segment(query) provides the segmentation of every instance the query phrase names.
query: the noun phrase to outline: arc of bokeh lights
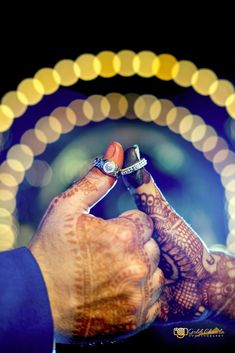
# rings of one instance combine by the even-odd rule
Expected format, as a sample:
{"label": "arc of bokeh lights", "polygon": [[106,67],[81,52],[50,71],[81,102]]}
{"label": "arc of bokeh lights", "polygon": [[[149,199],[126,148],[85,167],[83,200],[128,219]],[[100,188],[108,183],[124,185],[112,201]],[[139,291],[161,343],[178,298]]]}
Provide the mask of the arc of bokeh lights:
{"label": "arc of bokeh lights", "polygon": [[17,233],[17,222],[14,216],[16,203],[16,195],[20,184],[23,180],[25,173],[32,165],[34,157],[43,153],[47,145],[58,140],[60,136],[73,130],[75,126],[83,126],[87,124],[91,121],[99,122],[108,117],[112,119],[118,119],[124,116],[131,118],[136,117],[146,122],[153,122],[161,126],[167,126],[172,131],[179,134],[185,139],[193,144],[195,148],[202,152],[207,159],[213,163],[214,168],[221,178],[221,181],[225,189],[228,204],[229,224],[229,234],[227,240],[227,247],[229,251],[235,252],[235,154],[229,150],[228,146],[225,140],[218,136],[215,130],[204,122],[202,118],[197,115],[192,115],[189,110],[183,107],[176,107],[170,100],[162,99],[158,99],[152,95],[145,95],[139,96],[135,94],[123,95],[116,93],[111,93],[105,96],[97,95],[91,96],[85,100],[76,100],[70,103],[69,107],[60,107],[55,109],[50,116],[42,117],[36,124],[35,128],[27,131],[22,135],[20,144],[12,146],[8,152],[7,159],[0,167],[0,180],[1,184],[0,197],[3,206],[0,210],[1,223],[0,228],[0,235],[5,237],[5,243],[2,239],[2,248],[8,248],[12,247]]}
{"label": "arc of bokeh lights", "polygon": [[24,114],[28,106],[36,104],[46,95],[52,94],[58,90],[60,86],[70,86],[76,83],[79,79],[86,80],[93,80],[99,76],[106,78],[110,78],[118,74],[125,77],[130,77],[136,74],[142,77],[147,78],[155,76],[159,79],[167,81],[172,80],[177,84],[183,87],[188,87],[192,86],[197,93],[210,96],[213,102],[219,106],[224,107],[232,118],[235,118],[235,90],[233,84],[227,80],[218,79],[216,74],[211,70],[203,68],[198,69],[193,62],[185,60],[178,61],[172,54],[163,54],[157,55],[150,51],[142,51],[137,54],[129,50],[122,50],[116,54],[110,51],[102,51],[98,55],[88,54],[81,54],[75,61],[67,59],[59,61],[54,68],[43,68],[38,71],[33,78],[24,79],[18,86],[16,91],[7,92],[2,99],[0,107],[0,132],[7,131],[12,125],[14,118],[17,118]]}

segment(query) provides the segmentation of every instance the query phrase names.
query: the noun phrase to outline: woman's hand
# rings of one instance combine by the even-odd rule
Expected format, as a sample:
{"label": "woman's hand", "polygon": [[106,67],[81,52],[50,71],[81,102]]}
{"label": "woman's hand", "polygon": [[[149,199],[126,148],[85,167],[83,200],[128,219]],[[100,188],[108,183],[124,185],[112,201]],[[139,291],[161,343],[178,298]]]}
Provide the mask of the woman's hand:
{"label": "woman's hand", "polygon": [[[142,211],[151,216],[154,224],[155,232],[154,238],[157,242],[159,246],[161,255],[159,266],[162,270],[166,280],[166,284],[161,297],[161,309],[156,321],[163,323],[167,323],[181,321],[188,321],[207,318],[224,323],[228,323],[235,319],[235,258],[224,253],[220,252],[209,252],[206,246],[200,238],[186,222],[180,217],[166,200],[156,185],[153,179],[146,169],[142,169],[124,178],[124,182],[134,197],[138,208]],[[128,167],[140,159],[138,146],[134,146],[125,152],[124,167]]]}

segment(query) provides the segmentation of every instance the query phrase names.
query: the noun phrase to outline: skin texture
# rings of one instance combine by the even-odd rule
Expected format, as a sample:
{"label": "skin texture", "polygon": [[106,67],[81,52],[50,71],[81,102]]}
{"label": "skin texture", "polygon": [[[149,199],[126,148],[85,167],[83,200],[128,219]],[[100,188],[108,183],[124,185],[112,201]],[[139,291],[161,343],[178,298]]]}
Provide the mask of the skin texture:
{"label": "skin texture", "polygon": [[[153,179],[146,169],[142,168],[136,172],[124,177],[124,181],[127,187],[135,199],[138,209],[151,216],[154,224],[154,238],[157,242],[159,246],[161,255],[159,266],[163,271],[166,281],[164,289],[161,296],[161,309],[155,322],[166,323],[198,320],[208,318],[235,328],[235,257],[221,252],[209,252],[206,246],[200,238],[186,222],[180,217],[166,200],[156,185]],[[124,167],[128,167],[139,160],[139,151],[137,146],[128,149],[125,153]]]}
{"label": "skin texture", "polygon": [[[160,309],[159,297],[164,281],[164,276],[158,267],[159,259],[159,249],[152,237],[153,225],[150,217],[138,210],[129,211],[114,219],[106,220],[95,217],[89,213],[90,208],[100,200],[114,186],[116,179],[106,175],[96,168],[92,168],[90,172],[82,179],[74,183],[71,188],[54,198],[41,222],[39,227],[29,247],[39,264],[45,280],[50,300],[55,329],[59,333],[67,337],[75,337],[90,338],[100,335],[111,335],[117,337],[126,333],[135,332],[148,325],[154,320]],[[113,142],[106,151],[103,157],[114,161],[121,167],[123,160],[123,148],[117,143]]]}

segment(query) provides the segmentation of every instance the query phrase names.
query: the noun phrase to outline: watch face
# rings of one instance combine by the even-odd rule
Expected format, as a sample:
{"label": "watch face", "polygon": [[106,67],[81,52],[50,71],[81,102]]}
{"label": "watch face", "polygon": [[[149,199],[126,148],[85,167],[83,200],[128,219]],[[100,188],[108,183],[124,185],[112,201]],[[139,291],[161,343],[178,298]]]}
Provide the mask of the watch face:
{"label": "watch face", "polygon": [[104,163],[103,168],[104,172],[108,174],[112,173],[114,172],[116,167],[114,162],[110,161],[108,161]]}

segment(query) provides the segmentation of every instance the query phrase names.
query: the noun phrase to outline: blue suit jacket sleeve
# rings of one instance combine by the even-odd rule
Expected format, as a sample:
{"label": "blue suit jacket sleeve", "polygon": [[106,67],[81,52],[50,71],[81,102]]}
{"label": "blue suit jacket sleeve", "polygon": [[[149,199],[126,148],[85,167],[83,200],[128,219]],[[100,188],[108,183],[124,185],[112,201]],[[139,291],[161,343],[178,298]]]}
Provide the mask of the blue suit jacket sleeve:
{"label": "blue suit jacket sleeve", "polygon": [[31,253],[26,247],[0,253],[0,352],[8,353],[51,353],[53,345],[53,325],[48,296],[44,281],[38,265]]}

